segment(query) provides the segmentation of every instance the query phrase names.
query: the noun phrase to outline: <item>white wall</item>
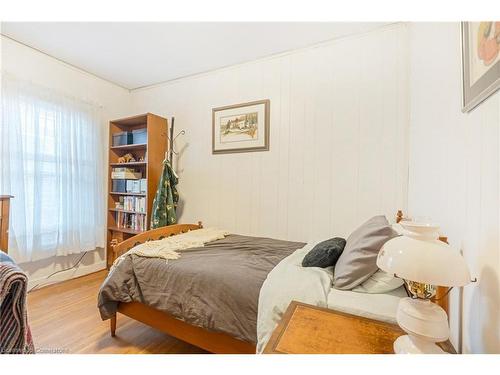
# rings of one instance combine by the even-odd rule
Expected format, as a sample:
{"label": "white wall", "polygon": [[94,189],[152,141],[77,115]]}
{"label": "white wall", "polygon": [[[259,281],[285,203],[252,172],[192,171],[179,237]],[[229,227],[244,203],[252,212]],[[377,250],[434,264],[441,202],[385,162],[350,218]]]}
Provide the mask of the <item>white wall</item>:
{"label": "white wall", "polygon": [[[102,126],[108,129],[108,120],[121,117],[129,112],[130,95],[128,91],[85,72],[70,66],[35,50],[18,43],[1,35],[1,70],[23,79],[62,92],[66,94],[102,105]],[[56,271],[72,267],[80,255],[73,255],[62,257],[55,257],[44,260],[20,265],[28,274],[30,281],[30,287],[43,281],[46,276]],[[80,268],[76,271],[62,273],[51,279],[53,282],[105,268],[104,249],[99,249],[86,255]],[[105,196],[106,186],[103,185],[103,196]],[[104,142],[107,151],[107,138]]]}
{"label": "white wall", "polygon": [[[234,232],[303,241],[347,234],[371,215],[384,213],[393,218],[398,209],[406,209],[407,189],[407,131],[408,127],[406,25],[396,25],[365,34],[339,39],[319,46],[187,78],[150,88],[131,91],[135,112],[148,111],[166,116],[175,115],[177,131],[185,129],[187,134],[179,138],[176,147],[180,152],[177,168],[180,179],[180,194],[183,202],[181,222],[202,220],[208,225],[223,227]],[[211,154],[211,109],[216,107],[260,99],[271,99],[270,152],[215,155]]]}
{"label": "white wall", "polygon": [[461,311],[463,311],[463,352],[479,352],[500,353],[500,267],[499,230],[499,154],[500,96],[498,92],[470,113],[466,114],[461,113],[460,27],[458,23],[448,24],[419,23],[410,25],[410,90],[411,106],[409,194],[408,201],[410,214],[429,216],[442,225],[442,231],[449,236],[451,244],[462,251],[471,269],[473,277],[478,277],[478,283],[463,288],[463,301],[459,292],[454,294],[451,308],[452,342],[458,347],[460,339]]}
{"label": "white wall", "polygon": [[[421,24],[411,24],[408,38],[406,25],[398,25],[273,57],[208,73],[129,93],[125,90],[12,41],[2,36],[2,69],[35,82],[103,105],[103,127],[110,119],[141,112],[150,112],[176,117],[176,129],[188,131],[176,144],[181,198],[183,202],[181,220],[187,222],[202,220],[208,225],[225,227],[236,232],[300,240],[347,234],[365,218],[382,211],[391,217],[398,208],[407,209],[411,216],[428,216],[441,224],[452,245],[462,250],[478,282],[453,295],[451,323],[453,344],[465,352],[500,352],[500,339],[499,158],[500,94],[496,94],[467,115],[460,112],[460,45],[458,24]],[[270,152],[220,155],[211,155],[211,108],[265,98],[271,99],[271,148]],[[23,266],[35,281],[56,270],[71,266],[77,257],[62,257]],[[105,266],[101,249],[88,256],[82,272]]]}

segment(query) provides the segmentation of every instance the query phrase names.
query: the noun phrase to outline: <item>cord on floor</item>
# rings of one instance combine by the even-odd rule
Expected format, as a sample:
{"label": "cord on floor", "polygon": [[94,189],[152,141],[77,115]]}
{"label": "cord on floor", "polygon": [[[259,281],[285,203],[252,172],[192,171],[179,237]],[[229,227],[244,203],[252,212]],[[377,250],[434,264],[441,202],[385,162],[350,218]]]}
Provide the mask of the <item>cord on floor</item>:
{"label": "cord on floor", "polygon": [[[69,271],[78,267],[78,266],[81,262],[85,256],[88,252],[89,251],[85,251],[81,257],[79,259],[72,267],[54,272],[46,277],[45,280],[45,281],[49,279],[51,277],[61,272]],[[36,289],[36,288],[42,284],[43,283],[38,283],[30,289],[29,289],[27,293],[29,293]]]}

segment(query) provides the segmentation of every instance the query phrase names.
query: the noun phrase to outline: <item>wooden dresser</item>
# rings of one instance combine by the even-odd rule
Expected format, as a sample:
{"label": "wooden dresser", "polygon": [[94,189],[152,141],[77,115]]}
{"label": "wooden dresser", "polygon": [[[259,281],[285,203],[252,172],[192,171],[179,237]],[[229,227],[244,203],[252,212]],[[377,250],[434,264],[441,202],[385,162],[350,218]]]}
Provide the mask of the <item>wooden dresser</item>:
{"label": "wooden dresser", "polygon": [[10,200],[14,196],[6,195],[0,195],[0,250],[1,250],[7,253],[8,251],[8,238],[9,222],[9,218]]}
{"label": "wooden dresser", "polygon": [[[298,302],[292,301],[280,322],[273,333],[264,351],[265,354],[393,354],[393,343],[395,339],[405,333],[400,327],[396,325],[370,319]],[[449,353],[455,353],[452,344],[448,341],[439,344],[441,348]]]}

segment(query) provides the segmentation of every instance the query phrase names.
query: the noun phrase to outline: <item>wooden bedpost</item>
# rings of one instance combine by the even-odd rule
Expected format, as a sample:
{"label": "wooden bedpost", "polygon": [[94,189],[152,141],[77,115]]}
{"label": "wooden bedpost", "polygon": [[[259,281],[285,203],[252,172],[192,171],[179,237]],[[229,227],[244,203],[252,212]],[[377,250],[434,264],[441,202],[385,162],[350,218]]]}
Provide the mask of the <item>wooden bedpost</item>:
{"label": "wooden bedpost", "polygon": [[[436,286],[436,293],[433,299],[433,303],[434,302],[441,306],[448,316],[449,316],[449,295],[448,295],[450,288],[441,286]],[[445,236],[441,236],[440,235],[439,240],[447,244],[449,244],[448,242],[448,238]]]}
{"label": "wooden bedpost", "polygon": [[[110,241],[110,245],[109,248],[111,248],[112,255],[112,259],[113,263],[115,261],[117,257],[116,252],[116,246],[119,244],[118,239],[113,239]],[[109,271],[111,266],[109,264],[108,267],[108,271]],[[109,259],[109,255],[107,255],[106,258]]]}
{"label": "wooden bedpost", "polygon": [[111,337],[115,337],[116,325],[117,320],[117,316],[115,312],[115,315],[112,316],[110,320],[110,329]]}
{"label": "wooden bedpost", "polygon": [[397,212],[396,219],[396,223],[399,223],[403,218],[403,214],[402,210],[398,210]]}

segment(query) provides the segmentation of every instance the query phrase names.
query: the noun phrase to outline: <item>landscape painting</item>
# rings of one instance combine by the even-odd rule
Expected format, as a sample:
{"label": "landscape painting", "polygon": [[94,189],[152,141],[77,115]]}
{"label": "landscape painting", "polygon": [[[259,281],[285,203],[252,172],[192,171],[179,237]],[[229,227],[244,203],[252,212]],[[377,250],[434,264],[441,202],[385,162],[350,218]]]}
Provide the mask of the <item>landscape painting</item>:
{"label": "landscape painting", "polygon": [[223,143],[241,141],[250,141],[258,138],[258,111],[250,113],[232,116],[221,117],[219,127],[220,125],[220,142]]}
{"label": "landscape painting", "polygon": [[212,114],[212,131],[213,135],[212,144],[214,154],[221,153],[244,152],[253,151],[264,151],[269,149],[269,100],[263,100],[252,102],[227,106],[213,109]]}
{"label": "landscape painting", "polygon": [[474,108],[490,96],[500,88],[500,21],[485,21],[481,22],[462,22],[462,63],[463,101],[462,106],[464,112],[468,112]]}

